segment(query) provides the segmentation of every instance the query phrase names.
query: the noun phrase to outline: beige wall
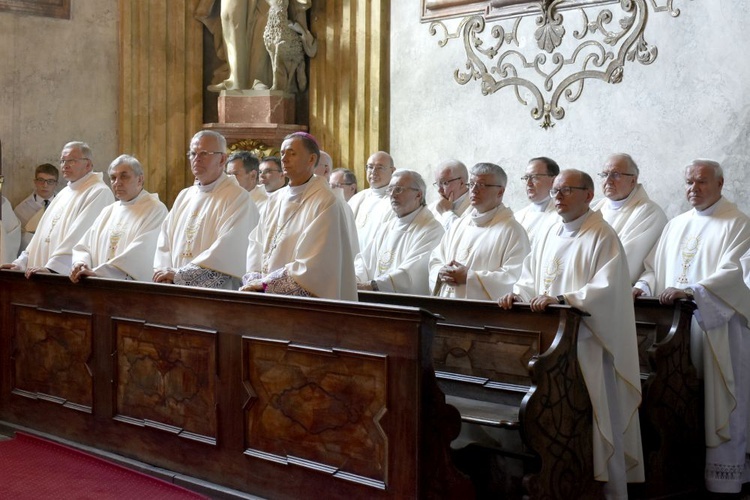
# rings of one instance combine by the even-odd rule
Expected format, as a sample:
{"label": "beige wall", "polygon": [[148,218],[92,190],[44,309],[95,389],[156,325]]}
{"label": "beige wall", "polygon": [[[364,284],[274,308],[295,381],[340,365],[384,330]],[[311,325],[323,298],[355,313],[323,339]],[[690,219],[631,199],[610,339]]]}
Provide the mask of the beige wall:
{"label": "beige wall", "polygon": [[34,166],[46,162],[56,164],[63,144],[71,140],[85,140],[94,150],[95,170],[104,170],[117,153],[118,63],[118,15],[117,0],[77,0],[71,3],[71,20],[55,19],[0,12],[0,131],[3,152],[4,193],[14,205],[31,192]]}
{"label": "beige wall", "polygon": [[[725,168],[725,195],[750,213],[750,167],[750,86],[750,38],[745,34],[750,5],[746,0],[724,0],[713,2],[674,0],[674,6],[682,11],[677,18],[663,12],[650,16],[645,38],[658,48],[658,58],[649,66],[628,62],[622,83],[613,86],[597,80],[587,83],[579,100],[565,105],[566,116],[546,132],[530,117],[529,108],[518,103],[510,87],[484,97],[477,82],[460,85],[452,78],[455,70],[465,70],[462,40],[454,40],[442,49],[429,31],[429,25],[419,22],[419,1],[392,2],[391,19],[391,148],[398,166],[417,169],[427,175],[441,159],[455,157],[470,165],[484,160],[501,164],[510,176],[505,203],[519,210],[526,202],[520,178],[529,158],[542,155],[554,157],[562,166],[580,168],[592,174],[598,172],[605,157],[615,151],[630,152],[642,168],[642,180],[651,196],[661,204],[670,217],[689,208],[682,193],[681,167],[698,156],[719,160]],[[580,26],[567,26],[567,37]],[[459,22],[445,23],[454,28]],[[575,14],[564,14],[572,20]]]}

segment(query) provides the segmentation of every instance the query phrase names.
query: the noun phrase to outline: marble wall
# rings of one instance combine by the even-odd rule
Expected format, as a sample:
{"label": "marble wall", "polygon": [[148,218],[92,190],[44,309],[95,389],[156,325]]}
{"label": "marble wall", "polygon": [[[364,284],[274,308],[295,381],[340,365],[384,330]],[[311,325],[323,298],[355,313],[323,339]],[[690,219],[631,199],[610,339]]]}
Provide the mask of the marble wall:
{"label": "marble wall", "polygon": [[[689,208],[682,187],[682,167],[695,157],[707,157],[721,161],[725,171],[725,195],[750,214],[750,168],[746,165],[750,149],[750,60],[746,55],[750,49],[750,39],[746,34],[746,24],[750,14],[750,3],[743,0],[702,1],[674,0],[674,7],[681,11],[677,18],[661,12],[650,16],[645,34],[648,42],[658,47],[658,58],[650,65],[627,63],[623,81],[615,86],[599,81],[587,82],[579,101],[566,104],[566,116],[547,131],[530,117],[530,109],[518,103],[510,88],[484,97],[477,82],[460,85],[453,78],[454,70],[464,70],[465,56],[461,40],[454,40],[442,49],[419,18],[419,0],[392,2],[391,23],[391,99],[390,144],[397,166],[415,169],[429,176],[437,163],[452,156],[470,165],[482,161],[494,161],[506,169],[510,179],[505,202],[516,210],[527,203],[520,178],[529,158],[542,155],[554,158],[564,167],[577,168],[595,174],[608,154],[619,151],[631,153],[642,168],[641,182],[671,217]],[[459,20],[445,22],[454,30]],[[568,38],[573,27],[567,26]]]}
{"label": "marble wall", "polygon": [[32,178],[36,165],[47,162],[57,164],[62,146],[70,140],[88,141],[94,152],[95,169],[103,171],[117,154],[118,66],[118,0],[77,0],[71,3],[71,20],[66,20],[0,12],[0,126],[5,182],[3,193],[14,205],[29,194],[33,188]]}

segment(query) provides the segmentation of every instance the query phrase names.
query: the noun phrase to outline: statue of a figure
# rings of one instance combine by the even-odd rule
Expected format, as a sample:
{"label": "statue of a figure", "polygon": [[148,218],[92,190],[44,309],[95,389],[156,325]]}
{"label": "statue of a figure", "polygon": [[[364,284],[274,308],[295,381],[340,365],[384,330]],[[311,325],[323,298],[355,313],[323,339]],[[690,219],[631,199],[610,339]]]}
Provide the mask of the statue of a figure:
{"label": "statue of a figure", "polygon": [[[214,37],[214,44],[218,57],[228,64],[214,73],[214,81],[207,89],[217,92],[224,90],[267,89],[274,84],[274,68],[264,40],[264,33],[269,17],[269,0],[200,0],[195,17],[205,24]],[[314,55],[317,48],[317,42],[309,31],[306,16],[312,0],[292,0],[290,5],[289,0],[286,14],[293,22],[292,26],[302,41],[306,53]],[[287,90],[282,85],[278,90]]]}
{"label": "statue of a figure", "polygon": [[272,90],[282,90],[288,92],[294,92],[296,75],[296,89],[303,92],[307,86],[307,80],[305,72],[305,54],[312,58],[317,51],[317,43],[309,31],[298,23],[290,24],[287,13],[289,5],[289,0],[266,0],[270,7],[267,24],[264,33],[265,46],[270,57],[273,70]]}

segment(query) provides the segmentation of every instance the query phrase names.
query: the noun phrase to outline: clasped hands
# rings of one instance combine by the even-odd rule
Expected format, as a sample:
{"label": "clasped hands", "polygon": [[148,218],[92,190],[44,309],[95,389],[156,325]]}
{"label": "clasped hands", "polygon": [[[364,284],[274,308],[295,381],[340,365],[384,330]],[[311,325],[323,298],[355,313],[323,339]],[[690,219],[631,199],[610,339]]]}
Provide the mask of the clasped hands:
{"label": "clasped hands", "polygon": [[467,279],[468,267],[454,260],[452,260],[449,264],[439,269],[437,278],[439,282],[454,286],[466,284]]}

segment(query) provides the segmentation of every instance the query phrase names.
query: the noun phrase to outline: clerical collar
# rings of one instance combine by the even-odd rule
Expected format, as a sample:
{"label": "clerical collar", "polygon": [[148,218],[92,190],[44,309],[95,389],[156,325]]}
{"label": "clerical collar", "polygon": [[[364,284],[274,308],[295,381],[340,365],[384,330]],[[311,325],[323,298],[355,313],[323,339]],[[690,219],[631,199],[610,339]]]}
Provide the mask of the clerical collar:
{"label": "clerical collar", "polygon": [[376,196],[380,198],[383,198],[387,196],[386,189],[387,191],[388,185],[378,188],[370,188],[371,192]]}
{"label": "clerical collar", "polygon": [[75,181],[68,181],[67,186],[73,190],[76,190],[80,188],[87,180],[90,176],[97,174],[101,175],[100,173],[92,171],[89,172],[79,179]]}
{"label": "clerical collar", "polygon": [[504,207],[502,203],[498,205],[498,206],[483,213],[478,213],[476,209],[472,208],[470,216],[474,225],[480,227],[484,227],[490,223],[500,209]]}
{"label": "clerical collar", "polygon": [[723,198],[723,196],[713,204],[705,209],[701,211],[695,209],[696,214],[700,216],[711,216],[714,214]]}
{"label": "clerical collar", "polygon": [[212,192],[227,176],[223,171],[216,180],[211,183],[204,185],[197,181],[196,185],[201,192],[206,193]]}
{"label": "clerical collar", "polygon": [[56,193],[53,193],[51,197],[47,199],[41,198],[36,192],[32,194],[35,202],[38,201],[47,201],[51,202],[51,201],[56,195]]}
{"label": "clerical collar", "polygon": [[542,212],[546,211],[547,207],[548,204],[551,198],[548,195],[545,199],[539,202],[533,202],[531,206],[534,211]]}
{"label": "clerical collar", "polygon": [[453,202],[452,206],[452,210],[455,212],[456,210],[467,196],[469,195],[469,191],[467,190],[466,192]]}
{"label": "clerical collar", "polygon": [[134,205],[139,199],[148,194],[144,189],[140,189],[142,190],[132,199],[128,201],[120,201],[120,205],[127,206]]}
{"label": "clerical collar", "polygon": [[409,214],[397,218],[397,226],[402,227],[410,225],[425,206],[421,206]]}
{"label": "clerical collar", "polygon": [[572,221],[568,222],[563,222],[563,227],[560,235],[569,237],[570,236],[574,236],[580,229],[592,211],[587,210],[583,215],[576,219]]}
{"label": "clerical collar", "polygon": [[287,197],[290,201],[297,201],[301,198],[315,176],[313,174],[305,183],[295,186],[290,185],[286,186],[288,188]]}
{"label": "clerical collar", "polygon": [[626,198],[619,200],[611,200],[607,198],[607,203],[609,208],[613,210],[619,210],[623,206],[629,201],[630,201],[635,194],[639,186],[638,183],[631,192]]}

